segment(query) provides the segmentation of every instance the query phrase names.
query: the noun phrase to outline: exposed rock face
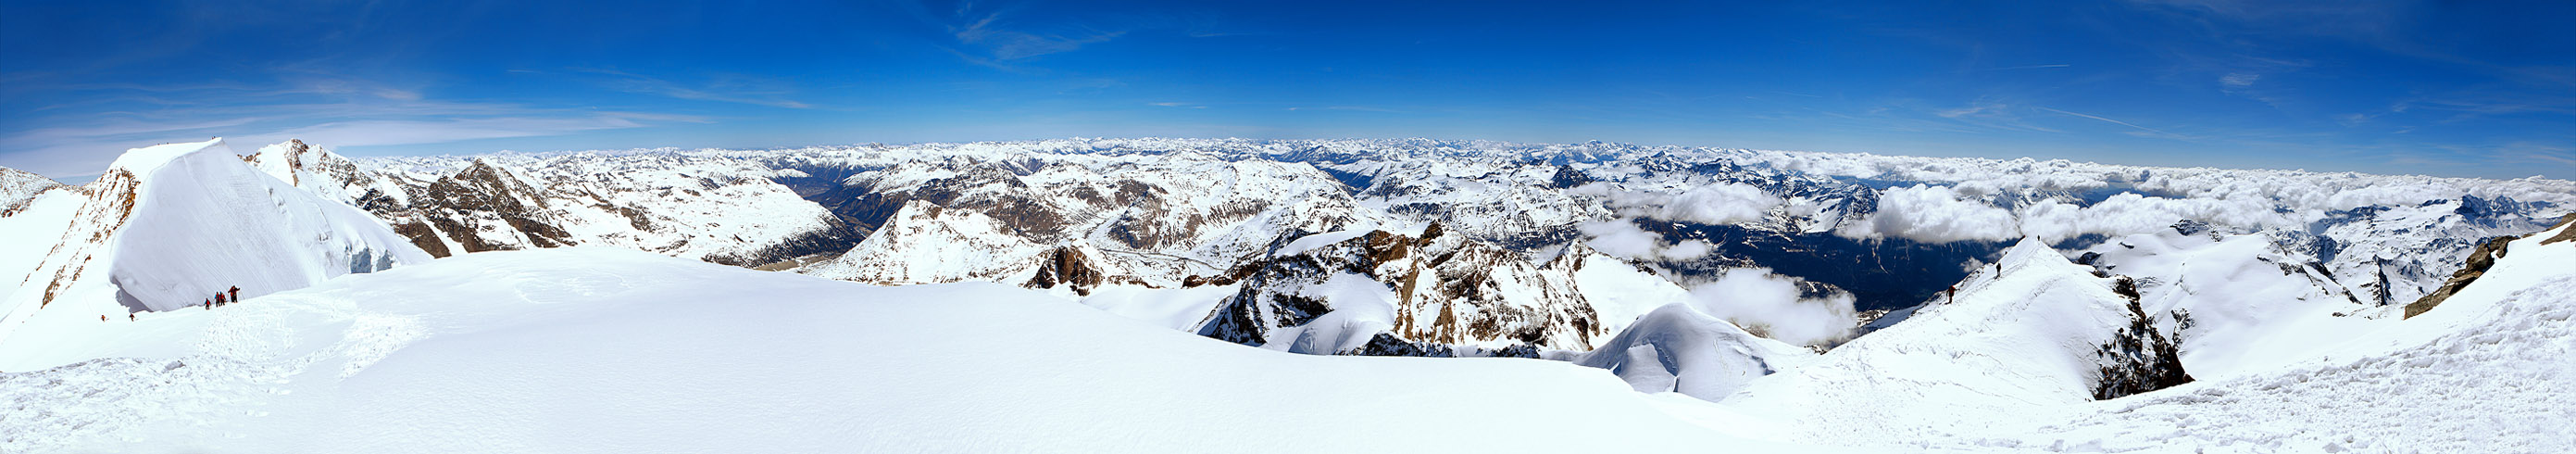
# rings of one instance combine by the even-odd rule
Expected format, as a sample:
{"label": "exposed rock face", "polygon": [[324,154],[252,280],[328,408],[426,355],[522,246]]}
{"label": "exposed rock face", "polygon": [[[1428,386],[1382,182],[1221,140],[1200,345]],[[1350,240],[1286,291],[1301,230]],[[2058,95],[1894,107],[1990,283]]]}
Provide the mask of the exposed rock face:
{"label": "exposed rock face", "polygon": [[1103,283],[1104,274],[1088,255],[1078,248],[1070,247],[1058,247],[1044,255],[1033,277],[1023,286],[1033,288],[1052,288],[1062,285],[1068,285],[1077,294],[1088,295],[1090,291]]}
{"label": "exposed rock face", "polygon": [[[2405,306],[2404,317],[2413,317],[2440,305],[2443,301],[2483,276],[2494,264],[2496,259],[2505,257],[2510,242],[2526,236],[2503,236],[2489,239],[2479,244],[2469,255],[2463,267],[2452,274],[2450,278],[2434,291]],[[2568,229],[2554,237],[2544,240],[2542,244],[2549,244],[2561,241],[2576,240],[2576,229]],[[2576,221],[2576,212],[2563,217],[2551,230]]]}
{"label": "exposed rock face", "polygon": [[723,264],[749,267],[849,249],[861,236],[846,223],[774,180],[804,175],[793,170],[770,169],[745,161],[661,154],[571,155],[532,160],[516,154],[474,158],[385,158],[367,166],[296,140],[265,147],[244,160],[260,170],[309,192],[355,206],[375,215],[418,247],[437,256],[493,250],[510,250],[588,244],[630,248]]}
{"label": "exposed rock face", "polygon": [[[1310,235],[1285,243],[1275,255],[1238,266],[1228,278],[1243,287],[1221,304],[1197,332],[1208,337],[1255,346],[1275,341],[1272,331],[1309,325],[1330,312],[1351,311],[1358,319],[1322,329],[1380,329],[1402,340],[1448,344],[1496,344],[1525,343],[1556,348],[1584,349],[1603,330],[1594,312],[1574,288],[1572,270],[1544,267],[1506,249],[1445,232],[1439,224],[1432,224],[1417,237],[1378,230],[1356,235],[1346,232]],[[1374,334],[1342,333],[1327,353],[1360,346],[1343,344],[1374,338]]]}
{"label": "exposed rock face", "polygon": [[465,252],[570,246],[579,243],[547,212],[546,199],[540,190],[486,161],[478,160],[456,174],[432,182],[416,198],[416,205],[430,211],[423,217],[455,244],[461,244]]}
{"label": "exposed rock face", "polygon": [[2120,330],[2096,350],[2097,361],[2100,365],[2099,378],[2093,390],[2095,400],[2105,400],[2172,387],[2193,381],[2180,362],[2181,355],[2175,345],[2154,326],[2153,319],[2139,306],[2140,294],[2134,280],[2122,275],[2114,280],[2113,292],[2128,299],[2127,307],[2130,313],[2130,324]]}

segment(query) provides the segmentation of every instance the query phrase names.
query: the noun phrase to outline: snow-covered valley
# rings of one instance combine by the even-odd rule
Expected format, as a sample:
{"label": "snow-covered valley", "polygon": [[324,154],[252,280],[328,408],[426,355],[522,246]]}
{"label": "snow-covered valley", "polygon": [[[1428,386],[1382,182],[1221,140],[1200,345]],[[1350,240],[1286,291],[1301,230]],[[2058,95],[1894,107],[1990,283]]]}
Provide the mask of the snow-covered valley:
{"label": "snow-covered valley", "polygon": [[353,159],[299,141],[241,150],[220,140],[133,149],[97,181],[75,187],[0,168],[0,452],[1263,451],[1601,452],[1630,450],[2131,452],[2576,451],[2576,361],[2575,182],[2541,179],[2498,180],[1642,146],[1386,140],[1093,139],[757,150],[650,150]]}

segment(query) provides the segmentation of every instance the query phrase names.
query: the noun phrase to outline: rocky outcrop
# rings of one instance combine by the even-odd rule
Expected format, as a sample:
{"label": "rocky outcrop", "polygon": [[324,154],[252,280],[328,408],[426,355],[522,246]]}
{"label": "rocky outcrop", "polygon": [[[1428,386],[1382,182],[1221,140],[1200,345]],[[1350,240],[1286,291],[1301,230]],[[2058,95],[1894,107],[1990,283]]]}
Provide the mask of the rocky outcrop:
{"label": "rocky outcrop", "polygon": [[1032,288],[1053,288],[1061,285],[1068,286],[1077,294],[1088,295],[1090,291],[1103,283],[1105,274],[1090,257],[1078,248],[1066,246],[1053,249],[1042,256],[1034,276],[1022,286]]}
{"label": "rocky outcrop", "polygon": [[2110,341],[2099,346],[2095,352],[2099,376],[2093,389],[2093,397],[2097,400],[2105,400],[2172,387],[2193,381],[2180,362],[2181,355],[2174,343],[2156,328],[2151,317],[2140,306],[2140,295],[2135,280],[2125,276],[2115,278],[2113,292],[2127,299],[2131,322],[2113,335]]}
{"label": "rocky outcrop", "polygon": [[[2403,316],[2410,318],[2435,308],[2448,298],[2483,276],[2494,264],[2496,260],[2505,256],[2510,242],[2526,236],[2502,236],[2489,239],[2479,244],[2468,256],[2464,266],[2455,272],[2436,290],[2405,306]],[[2554,237],[2544,240],[2542,245],[2561,241],[2576,240],[2576,229],[2566,229]],[[2570,213],[2549,229],[2554,229],[2576,221],[2576,213]]]}
{"label": "rocky outcrop", "polygon": [[[1242,287],[1218,306],[1197,332],[1213,338],[1256,346],[1269,342],[1273,331],[1304,326],[1335,311],[1348,311],[1360,318],[1339,323],[1385,331],[1400,340],[1444,344],[1532,344],[1546,347],[1584,349],[1603,329],[1593,310],[1575,289],[1571,270],[1546,267],[1497,246],[1448,233],[1434,223],[1415,236],[1380,230],[1309,235],[1283,243],[1273,255],[1241,265],[1225,278],[1199,281],[1233,281]],[[1355,340],[1374,338],[1374,334],[1347,333],[1339,337]],[[1331,348],[1335,352],[1358,345]]]}

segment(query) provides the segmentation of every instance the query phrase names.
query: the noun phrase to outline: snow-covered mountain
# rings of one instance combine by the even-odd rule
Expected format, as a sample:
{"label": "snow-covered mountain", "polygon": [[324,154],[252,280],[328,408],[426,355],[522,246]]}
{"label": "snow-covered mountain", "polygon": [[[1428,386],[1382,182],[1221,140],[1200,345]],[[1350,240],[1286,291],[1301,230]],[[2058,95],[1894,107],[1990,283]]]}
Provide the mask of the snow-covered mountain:
{"label": "snow-covered mountain", "polygon": [[[1235,286],[1236,293],[1281,295],[1305,290],[1238,284],[1280,247],[1308,235],[1417,229],[1435,222],[1478,250],[1507,252],[1510,277],[1488,281],[1547,288],[1527,297],[1478,300],[1455,307],[1476,314],[1561,312],[1539,338],[1441,329],[1397,330],[1401,314],[1389,313],[1384,329],[1401,341],[1492,346],[1516,341],[1569,349],[1589,345],[1670,299],[1603,308],[1584,300],[1595,292],[1539,266],[1576,247],[1601,254],[1705,299],[1741,287],[1727,278],[1753,269],[1796,290],[1793,296],[1708,306],[1706,312],[1765,334],[1826,347],[1850,336],[1852,318],[1930,302],[2019,237],[2036,237],[2073,255],[2123,236],[2153,234],[2185,220],[2219,233],[2266,237],[2278,259],[2330,278],[2313,286],[2375,307],[2410,303],[2443,284],[2481,239],[2536,230],[2576,201],[2576,185],[2557,180],[2487,180],[2250,170],[2152,168],[2057,161],[1934,158],[1645,146],[1597,142],[1557,145],[1409,140],[1071,139],[1067,140],[756,150],[656,150],[348,160],[296,141],[267,148],[253,162],[302,187],[368,209],[434,255],[590,243],[886,285],[982,280],[1087,293],[1103,284],[1176,291],[1196,282]],[[1323,316],[1264,308],[1276,324]],[[1196,326],[1240,327],[1211,309]],[[1202,330],[1256,344],[1245,328]],[[1398,277],[1373,278],[1399,294]],[[1783,309],[1733,310],[1742,303]]]}
{"label": "snow-covered mountain", "polygon": [[[2576,183],[2545,179],[2490,180],[1637,146],[1393,140],[1079,139],[764,150],[669,150],[350,159],[296,140],[239,154],[219,141],[134,149],[85,186],[0,171],[0,269],[10,273],[0,340],[1,450],[560,450],[600,446],[900,450],[970,443],[996,450],[1619,450],[1623,449],[2120,451],[2567,450],[2558,428],[2576,404],[2570,322]],[[236,286],[249,301],[208,309],[206,292]],[[454,427],[482,437],[424,436],[419,427]],[[1478,434],[1536,424],[1548,429],[1505,438]],[[1478,357],[1429,360],[1338,355]]]}
{"label": "snow-covered mountain", "polygon": [[63,186],[62,184],[39,175],[5,167],[0,167],[0,210],[9,210],[17,208],[25,202],[35,197],[41,192],[48,189]]}
{"label": "snow-covered mountain", "polygon": [[[217,294],[245,298],[305,287],[342,274],[367,273],[431,259],[366,213],[303,191],[250,165],[219,138],[208,142],[170,144],[132,150],[117,159],[102,176],[81,188],[77,210],[25,210],[10,216],[15,240],[37,240],[53,233],[53,246],[9,291],[0,321],[0,341],[11,345],[0,357],[65,354],[36,349],[59,340],[51,332],[87,328],[88,318],[122,316],[135,312],[184,310],[211,303]],[[74,192],[47,192],[69,199]]]}
{"label": "snow-covered mountain", "polygon": [[1957,293],[1919,310],[1906,320],[1833,349],[1814,362],[1750,384],[1723,401],[1772,415],[1789,424],[1883,434],[1919,415],[1946,414],[1963,417],[2010,414],[2024,409],[2071,405],[2153,391],[2192,381],[2173,345],[2142,309],[2130,277],[2098,277],[2090,268],[2074,264],[2036,239],[2025,239],[2009,250],[1995,266],[1982,268],[1960,284]]}

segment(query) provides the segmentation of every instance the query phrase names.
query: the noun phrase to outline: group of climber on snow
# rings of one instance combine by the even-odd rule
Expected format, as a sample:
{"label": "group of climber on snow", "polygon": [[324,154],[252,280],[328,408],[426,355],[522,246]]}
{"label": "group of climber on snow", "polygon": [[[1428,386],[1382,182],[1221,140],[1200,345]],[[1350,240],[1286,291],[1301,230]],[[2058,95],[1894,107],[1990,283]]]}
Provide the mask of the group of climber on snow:
{"label": "group of climber on snow", "polygon": [[[203,307],[210,310],[211,308],[219,305],[223,305],[240,301],[239,292],[239,288],[234,286],[225,291],[220,291],[216,292],[213,298],[205,301]],[[227,300],[227,291],[230,295],[230,301]]]}
{"label": "group of climber on snow", "polygon": [[[239,287],[235,286],[216,292],[212,298],[205,300],[200,306],[210,311],[213,307],[240,302]],[[129,322],[138,319],[134,313],[128,312]],[[108,321],[108,315],[101,315],[102,322]]]}

